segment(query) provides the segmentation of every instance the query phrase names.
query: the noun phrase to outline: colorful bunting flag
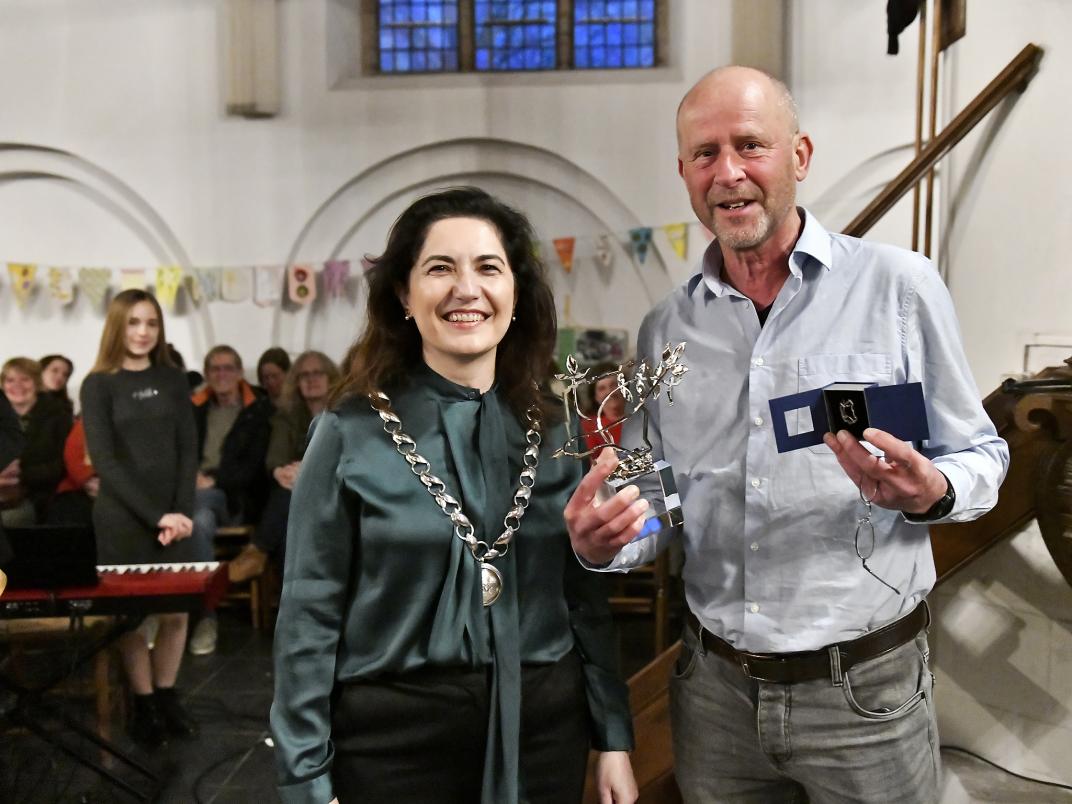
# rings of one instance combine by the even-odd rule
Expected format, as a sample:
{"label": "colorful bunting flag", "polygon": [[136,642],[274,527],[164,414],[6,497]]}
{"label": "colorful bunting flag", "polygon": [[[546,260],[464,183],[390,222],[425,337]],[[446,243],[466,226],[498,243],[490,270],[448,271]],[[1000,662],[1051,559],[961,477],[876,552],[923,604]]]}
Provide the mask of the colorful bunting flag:
{"label": "colorful bunting flag", "polygon": [[324,263],[321,279],[324,289],[329,297],[338,298],[344,294],[346,283],[350,274],[350,262],[346,260],[332,260]]}
{"label": "colorful bunting flag", "polygon": [[53,267],[49,269],[48,287],[50,296],[62,306],[66,306],[72,303],[74,299],[74,280],[69,268]]}
{"label": "colorful bunting flag", "polygon": [[668,224],[662,227],[672,248],[679,259],[684,260],[687,258],[688,241],[688,224],[684,223]]}
{"label": "colorful bunting flag", "polygon": [[78,283],[80,288],[94,306],[101,306],[108,294],[112,278],[112,268],[94,268],[84,267],[79,269],[78,276]]}
{"label": "colorful bunting flag", "polygon": [[561,237],[553,240],[553,244],[563,268],[567,274],[572,271],[575,237]]}
{"label": "colorful bunting flag", "polygon": [[225,268],[221,269],[220,290],[220,297],[225,301],[233,303],[241,302],[250,298],[252,287],[252,272],[248,266],[243,267]]}
{"label": "colorful bunting flag", "polygon": [[315,273],[310,264],[296,264],[289,267],[288,272],[288,296],[294,304],[305,305],[311,303],[316,297],[316,288]]}
{"label": "colorful bunting flag", "polygon": [[155,294],[159,302],[169,311],[174,310],[179,290],[183,282],[184,273],[181,267],[175,266],[161,266],[156,269],[155,276]]}
{"label": "colorful bunting flag", "polygon": [[644,263],[651,243],[653,231],[652,227],[638,227],[629,230],[631,250],[641,265]]}
{"label": "colorful bunting flag", "polygon": [[253,298],[255,304],[262,307],[270,307],[278,305],[282,298],[282,288],[283,270],[281,265],[259,265],[254,267],[253,272],[254,285]]}
{"label": "colorful bunting flag", "polygon": [[604,268],[609,268],[613,262],[613,251],[610,236],[606,234],[598,235],[595,248],[595,258],[600,265]]}
{"label": "colorful bunting flag", "polygon": [[124,268],[120,270],[120,291],[131,290],[144,290],[147,283],[146,276],[146,272],[144,268]]}
{"label": "colorful bunting flag", "polygon": [[215,301],[220,298],[221,274],[221,268],[209,267],[211,268],[193,268],[193,275],[195,287],[193,295],[199,304],[201,300],[208,302]]}
{"label": "colorful bunting flag", "polygon": [[204,298],[200,282],[195,272],[197,269],[193,269],[185,275],[185,284],[188,294],[195,305],[200,305]]}
{"label": "colorful bunting flag", "polygon": [[[275,265],[193,268],[185,270],[177,266],[161,266],[155,269],[135,268],[119,269],[120,288],[145,288],[151,280],[150,271],[154,271],[156,295],[165,307],[173,308],[184,285],[194,303],[221,299],[232,302],[252,301],[260,307],[269,307],[281,303],[284,294],[296,305],[308,305],[317,297],[317,272],[321,274],[322,292],[333,298],[344,296],[352,271],[350,260],[329,260],[321,264],[302,263],[286,267]],[[107,298],[113,278],[110,268],[87,268],[75,269],[54,267],[48,269],[48,294],[61,305],[71,304],[79,286],[93,304],[99,304]],[[14,296],[20,307],[28,302],[36,287],[37,265],[22,263],[7,263]],[[546,242],[534,241],[531,247],[537,259],[544,260],[552,245],[565,273],[572,273],[576,252],[576,236],[563,236]],[[626,248],[638,264],[644,264],[653,243],[653,227],[638,227],[628,230],[628,241],[617,245]],[[674,223],[660,226],[678,259],[688,259],[690,223]],[[615,260],[614,240],[621,233],[603,233],[595,236],[593,258],[598,266],[608,270]],[[367,255],[360,258],[361,269],[366,272],[374,267],[376,258]],[[699,225],[705,240],[709,242],[715,237],[705,226]]]}
{"label": "colorful bunting flag", "polygon": [[15,299],[20,307],[24,307],[35,290],[37,266],[33,264],[13,263],[8,263],[8,270]]}

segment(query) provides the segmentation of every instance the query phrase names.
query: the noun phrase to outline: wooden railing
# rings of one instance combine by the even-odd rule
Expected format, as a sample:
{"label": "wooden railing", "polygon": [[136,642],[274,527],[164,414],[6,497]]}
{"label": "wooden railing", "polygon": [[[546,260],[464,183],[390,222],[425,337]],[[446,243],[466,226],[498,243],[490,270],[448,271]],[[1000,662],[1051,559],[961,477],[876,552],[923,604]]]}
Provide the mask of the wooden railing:
{"label": "wooden railing", "polygon": [[996,106],[1014,91],[1021,92],[1025,89],[1037,70],[1043,51],[1038,45],[1028,44],[939,134],[924,147],[918,156],[869,203],[865,209],[852,220],[843,233],[860,238],[867,232],[960,141]]}
{"label": "wooden railing", "polygon": [[1072,585],[1072,542],[1067,535],[1072,529],[1068,514],[1072,509],[1072,487],[1067,476],[1072,448],[1072,367],[1068,359],[1065,366],[1048,368],[1034,376],[1035,385],[1042,380],[1066,386],[1047,391],[1024,393],[997,389],[984,400],[984,405],[998,432],[1009,443],[1011,458],[1008,473],[1000,489],[998,502],[992,510],[973,522],[931,527],[931,541],[939,584],[1007,536],[1034,519],[1038,520],[1040,530],[1054,560],[1068,582]]}

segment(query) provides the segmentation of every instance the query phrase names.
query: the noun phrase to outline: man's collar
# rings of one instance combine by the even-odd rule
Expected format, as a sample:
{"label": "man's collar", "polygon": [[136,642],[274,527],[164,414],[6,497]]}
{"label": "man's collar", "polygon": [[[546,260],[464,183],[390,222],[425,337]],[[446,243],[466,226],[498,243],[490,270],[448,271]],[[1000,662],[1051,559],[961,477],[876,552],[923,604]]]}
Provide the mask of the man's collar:
{"label": "man's collar", "polygon": [[[829,234],[816,218],[803,207],[797,207],[798,211],[804,220],[804,227],[789,256],[789,269],[792,276],[800,277],[809,257],[828,270],[832,269],[832,253]],[[718,298],[733,290],[731,286],[722,280],[723,255],[716,238],[708,246],[702,259],[700,272],[691,278],[688,287],[690,295],[703,285]]]}
{"label": "man's collar", "polygon": [[808,256],[829,270],[833,270],[832,259],[831,236],[818,220],[803,207],[797,207],[804,220],[804,228],[794,247],[793,251],[790,256],[790,270],[795,274],[799,275]]}

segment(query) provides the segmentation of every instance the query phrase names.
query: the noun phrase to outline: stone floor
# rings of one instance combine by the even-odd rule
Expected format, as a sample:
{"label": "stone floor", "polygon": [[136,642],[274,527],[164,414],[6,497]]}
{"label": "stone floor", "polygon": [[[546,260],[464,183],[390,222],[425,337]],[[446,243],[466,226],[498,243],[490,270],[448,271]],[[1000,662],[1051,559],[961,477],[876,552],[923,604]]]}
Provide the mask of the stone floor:
{"label": "stone floor", "polygon": [[[271,637],[255,631],[233,611],[220,614],[220,635],[218,651],[207,657],[186,656],[179,680],[186,705],[201,725],[201,737],[196,740],[171,742],[150,756],[126,740],[120,724],[116,729],[115,743],[155,771],[164,783],[157,800],[171,804],[198,802],[267,804],[276,800],[271,748],[266,742],[268,712],[272,696]],[[0,734],[0,801],[33,804],[59,802],[123,802],[139,800],[116,789],[24,729],[15,728]],[[67,701],[86,724],[93,723],[90,701]],[[144,777],[117,769],[134,787],[149,793]],[[78,748],[94,753],[84,741]]]}
{"label": "stone floor", "polygon": [[940,804],[961,804],[979,802],[999,802],[1003,804],[1065,804],[1072,801],[1072,791],[1047,786],[1021,780],[1007,774],[980,760],[956,751],[942,749],[942,758],[944,777]]}
{"label": "stone floor", "polygon": [[[126,741],[119,727],[117,743],[151,766],[164,782],[157,800],[169,804],[209,803],[214,804],[268,804],[278,800],[273,787],[274,774],[267,727],[267,716],[272,694],[271,638],[253,630],[238,612],[223,611],[220,618],[219,650],[213,656],[185,658],[181,682],[186,702],[201,724],[202,734],[197,741],[176,742],[148,757]],[[138,800],[117,790],[22,728],[11,728],[6,717],[0,716],[0,801],[9,804],[124,802]],[[942,752],[946,774],[941,804],[968,802],[1072,802],[1072,792],[1040,786],[1016,779],[970,757],[950,752]],[[651,655],[651,632],[642,622],[625,620],[620,623],[623,668],[631,672],[643,665]],[[85,723],[92,723],[91,702],[77,699],[69,703]],[[0,699],[0,712],[7,712],[12,701]],[[136,776],[124,775],[138,785]]]}

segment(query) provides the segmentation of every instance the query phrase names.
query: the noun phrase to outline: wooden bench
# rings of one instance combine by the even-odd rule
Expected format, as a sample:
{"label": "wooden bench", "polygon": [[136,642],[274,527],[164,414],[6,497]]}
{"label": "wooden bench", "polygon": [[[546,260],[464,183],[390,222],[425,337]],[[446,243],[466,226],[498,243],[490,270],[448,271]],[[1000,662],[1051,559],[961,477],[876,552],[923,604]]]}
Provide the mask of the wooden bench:
{"label": "wooden bench", "polygon": [[664,550],[653,563],[636,568],[627,573],[612,575],[612,588],[608,597],[609,604],[614,615],[646,615],[653,619],[653,657],[659,655],[667,648],[669,639],[669,594],[670,590],[669,551]]}

